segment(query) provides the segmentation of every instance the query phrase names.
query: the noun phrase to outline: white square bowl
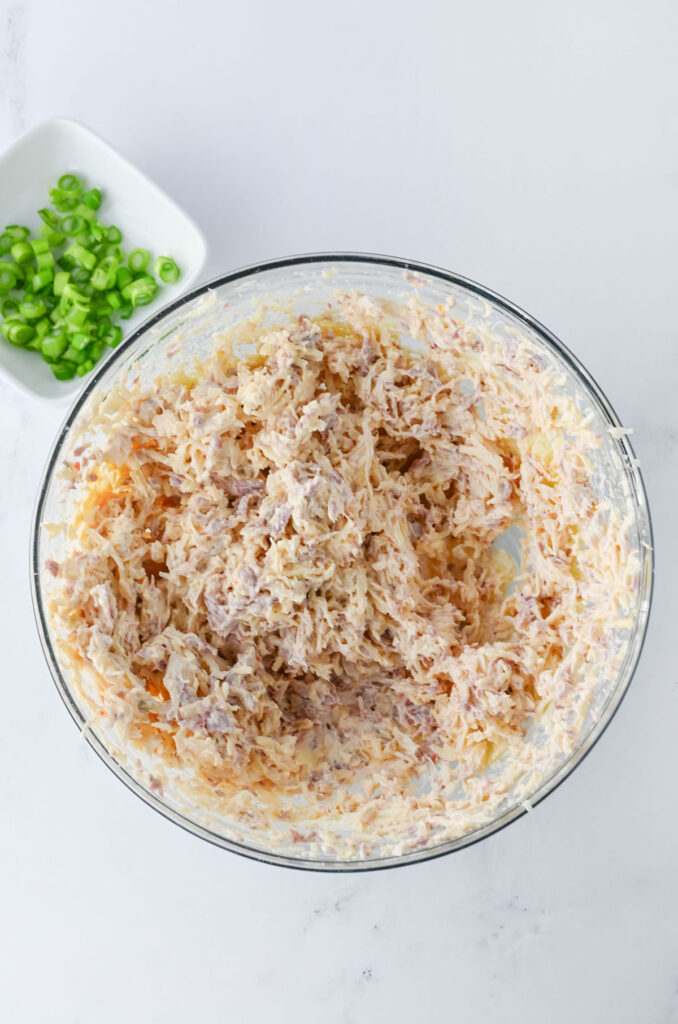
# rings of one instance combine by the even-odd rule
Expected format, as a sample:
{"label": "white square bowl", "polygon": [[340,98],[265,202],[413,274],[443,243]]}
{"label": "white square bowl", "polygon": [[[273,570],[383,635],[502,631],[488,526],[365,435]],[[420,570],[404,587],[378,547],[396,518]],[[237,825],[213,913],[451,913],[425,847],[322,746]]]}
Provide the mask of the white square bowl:
{"label": "white square bowl", "polygon": [[[55,118],[32,129],[11,146],[0,158],[0,231],[5,224],[24,224],[36,233],[41,222],[37,210],[50,205],[48,192],[63,172],[75,172],[82,176],[87,188],[98,187],[103,193],[103,200],[99,216],[104,223],[117,225],[123,234],[123,250],[141,247],[149,249],[153,258],[162,255],[174,257],[182,274],[175,284],[162,284],[153,304],[135,310],[128,321],[118,321],[125,336],[149,315],[187,290],[195,282],[204,266],[207,254],[206,240],[195,223],[168,195],[99,136],[78,122],[64,118]],[[51,403],[60,404],[70,402],[88,377],[59,382],[38,353],[13,346],[0,336],[0,376],[25,393]]]}

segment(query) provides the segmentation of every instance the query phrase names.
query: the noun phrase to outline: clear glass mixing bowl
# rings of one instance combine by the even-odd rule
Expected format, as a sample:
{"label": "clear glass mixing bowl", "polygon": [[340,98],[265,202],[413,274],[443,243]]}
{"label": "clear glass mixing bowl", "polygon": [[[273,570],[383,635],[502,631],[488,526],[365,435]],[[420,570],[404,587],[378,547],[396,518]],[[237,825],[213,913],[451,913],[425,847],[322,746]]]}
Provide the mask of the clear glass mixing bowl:
{"label": "clear glass mixing bowl", "polygon": [[48,559],[60,559],[62,542],[41,527],[69,515],[68,495],[58,473],[70,449],[72,438],[100,395],[118,382],[125,371],[146,381],[195,357],[204,357],[212,350],[215,327],[226,327],[252,315],[259,306],[284,303],[291,313],[314,313],[325,307],[336,291],[356,289],[372,297],[401,303],[414,294],[420,303],[433,306],[454,296],[456,316],[488,326],[498,334],[520,330],[565,377],[565,389],[604,439],[594,470],[594,485],[599,493],[631,517],[631,544],[637,555],[640,568],[632,625],[618,638],[622,649],[621,668],[612,683],[600,683],[576,746],[525,800],[509,800],[490,821],[449,841],[432,843],[398,855],[370,855],[357,860],[334,860],[297,853],[292,845],[269,848],[265,836],[245,835],[224,821],[147,788],[133,766],[115,754],[105,734],[89,727],[84,734],[88,743],[119,778],[150,806],[192,833],[239,854],[284,866],[340,871],[382,868],[420,861],[464,847],[495,832],[538,803],[570,774],[602,734],[618,707],[631,680],[642,648],[651,603],[653,568],[651,523],[642,479],[627,435],[608,429],[620,427],[619,420],[599,387],[569,350],[543,326],[507,300],[464,278],[432,267],[393,258],[358,254],[319,254],[271,261],[224,275],[182,297],[147,320],[92,377],[68,415],[48,459],[37,502],[32,533],[31,567],[34,610],[44,653],[60,695],[80,731],[87,720],[67,669],[60,658],[45,604],[51,578],[45,567]]}

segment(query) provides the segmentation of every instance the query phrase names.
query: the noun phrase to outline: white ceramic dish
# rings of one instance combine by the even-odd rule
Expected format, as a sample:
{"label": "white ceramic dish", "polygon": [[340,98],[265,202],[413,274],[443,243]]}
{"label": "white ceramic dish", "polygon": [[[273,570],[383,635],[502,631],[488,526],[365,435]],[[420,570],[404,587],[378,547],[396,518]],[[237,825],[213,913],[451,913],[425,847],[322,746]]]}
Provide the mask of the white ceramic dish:
{"label": "white ceramic dish", "polygon": [[[65,171],[81,173],[88,187],[98,187],[105,194],[100,216],[105,223],[116,224],[123,233],[123,248],[146,247],[154,256],[171,255],[182,270],[180,280],[172,285],[163,285],[154,303],[136,311],[129,320],[120,322],[125,336],[135,330],[143,320],[166,303],[172,302],[196,282],[205,263],[208,248],[203,234],[190,217],[162,190],[103,139],[80,123],[66,118],[56,118],[40,125],[25,134],[0,157],[1,224],[20,223],[37,231],[40,222],[36,210],[49,204],[48,190]],[[88,378],[77,378],[64,382],[55,379],[48,365],[34,352],[23,350],[0,339],[0,376],[25,393],[51,403],[68,403]]]}

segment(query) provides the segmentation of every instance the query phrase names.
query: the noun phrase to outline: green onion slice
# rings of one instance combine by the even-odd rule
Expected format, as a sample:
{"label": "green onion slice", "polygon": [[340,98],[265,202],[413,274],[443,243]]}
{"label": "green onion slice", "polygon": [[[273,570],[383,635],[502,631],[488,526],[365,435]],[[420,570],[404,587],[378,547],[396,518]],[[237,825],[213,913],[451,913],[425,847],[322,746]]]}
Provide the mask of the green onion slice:
{"label": "green onion slice", "polygon": [[146,270],[150,259],[150,254],[147,249],[137,248],[131,251],[128,260],[128,265],[131,272],[136,275]]}
{"label": "green onion slice", "polygon": [[61,219],[59,226],[64,235],[70,237],[74,237],[84,230],[85,226],[85,222],[83,218],[74,213],[73,214],[69,214]]}
{"label": "green onion slice", "polygon": [[154,264],[154,272],[164,283],[174,283],[180,278],[180,271],[175,261],[169,257],[158,257]]}
{"label": "green onion slice", "polygon": [[18,241],[13,244],[11,248],[11,254],[16,263],[20,265],[31,261],[34,254],[30,244],[24,241]]}
{"label": "green onion slice", "polygon": [[57,186],[65,198],[69,198],[76,199],[80,197],[82,193],[82,184],[79,178],[75,175],[71,173],[65,173],[58,179]]}

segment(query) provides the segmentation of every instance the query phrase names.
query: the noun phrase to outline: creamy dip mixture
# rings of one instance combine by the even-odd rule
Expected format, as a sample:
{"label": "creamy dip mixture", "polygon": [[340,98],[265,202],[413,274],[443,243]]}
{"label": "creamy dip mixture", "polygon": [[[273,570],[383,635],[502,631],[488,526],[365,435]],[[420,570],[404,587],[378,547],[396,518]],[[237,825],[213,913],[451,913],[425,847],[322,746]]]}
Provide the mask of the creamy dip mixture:
{"label": "creamy dip mixture", "polygon": [[[395,315],[355,293],[339,296],[326,313],[258,332],[256,353],[237,359],[227,336],[218,339],[212,359],[186,374],[168,374],[149,387],[123,382],[102,400],[89,426],[104,442],[79,441],[65,469],[68,484],[78,490],[78,515],[66,524],[68,557],[48,565],[55,579],[51,616],[95,729],[117,737],[118,755],[140,770],[151,789],[259,833],[341,857],[364,856],[378,848],[393,853],[453,836],[487,821],[508,800],[526,796],[575,744],[594,689],[605,674],[615,674],[614,638],[633,602],[637,565],[630,553],[627,524],[592,490],[590,455],[601,443],[528,340],[500,338],[455,319],[454,308],[408,309]],[[403,331],[423,345],[426,354],[403,350],[397,336]],[[512,558],[502,540],[510,529],[517,540]]]}

